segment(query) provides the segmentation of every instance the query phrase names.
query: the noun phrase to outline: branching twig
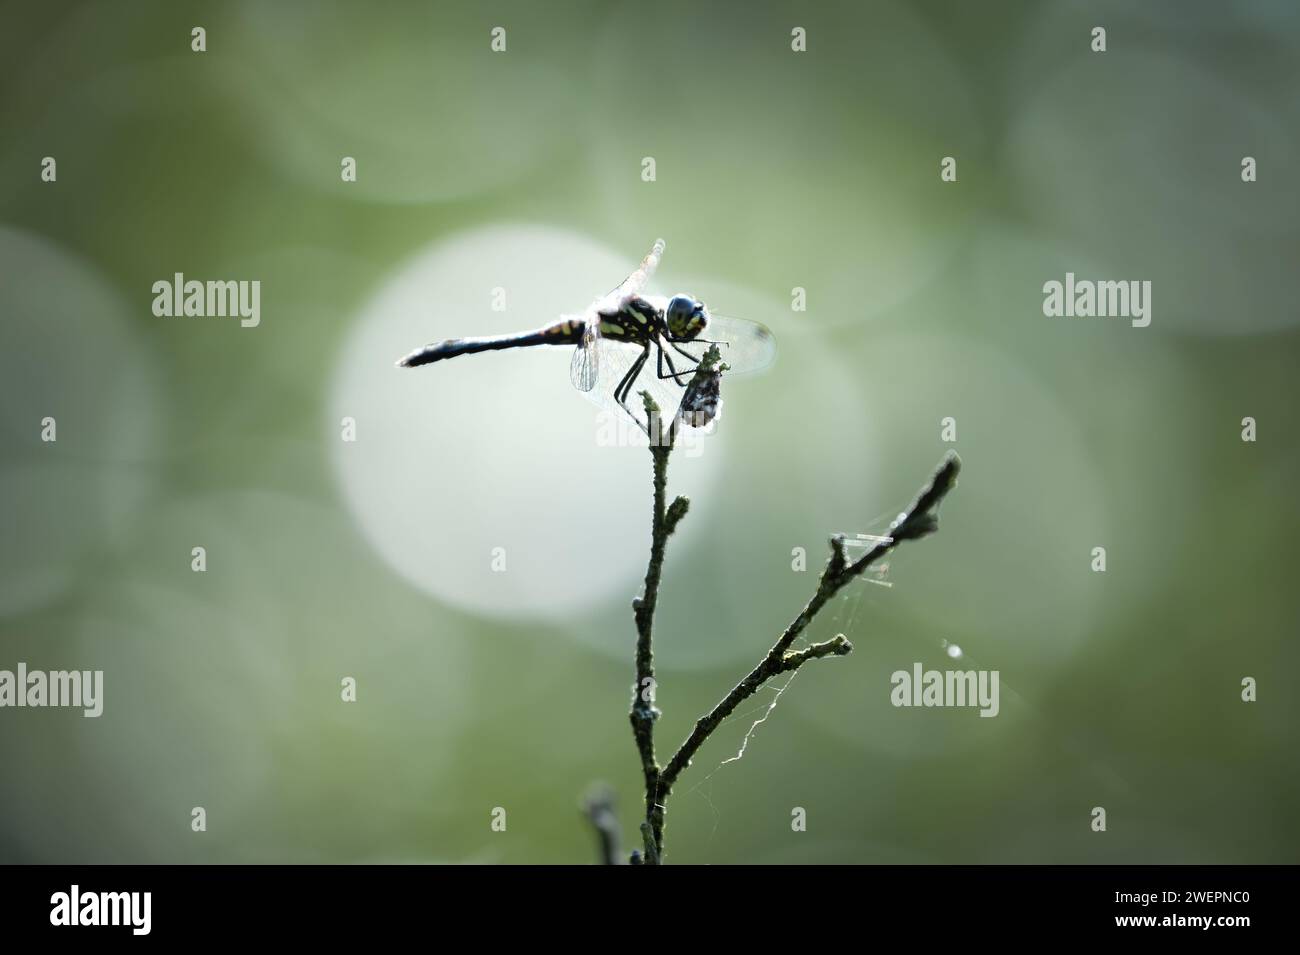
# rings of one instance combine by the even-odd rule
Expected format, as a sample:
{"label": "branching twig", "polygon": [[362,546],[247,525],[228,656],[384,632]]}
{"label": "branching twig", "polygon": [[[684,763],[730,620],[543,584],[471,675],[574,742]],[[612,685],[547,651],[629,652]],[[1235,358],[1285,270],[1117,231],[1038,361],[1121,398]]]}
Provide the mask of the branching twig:
{"label": "branching twig", "polygon": [[645,819],[641,826],[645,854],[633,853],[633,861],[653,865],[662,862],[665,803],[679,777],[709,737],[732,712],[774,676],[796,670],[810,660],[852,653],[853,646],[843,635],[796,650],[790,649],[817,614],[838,592],[902,542],[919,539],[937,530],[937,508],[956,482],[961,460],[950,451],[911,506],[890,525],[889,534],[856,561],[849,561],[843,534],[830,538],[831,553],[812,597],[760,661],[707,715],[700,718],[664,768],[658,764],[654,742],[654,724],[661,712],[654,706],[653,622],[667,541],[689,508],[689,501],[681,496],[665,507],[668,462],[680,423],[703,407],[706,421],[717,411],[710,398],[716,398],[718,352],[713,347],[701,363],[667,432],[661,427],[659,409],[648,393],[642,395],[650,427],[646,428],[654,464],[654,498],[651,551],[642,595],[633,602],[637,630],[636,677],[630,719],[641,759],[645,788]]}
{"label": "branching twig", "polygon": [[831,539],[831,555],[814,595],[769,651],[762,661],[705,716],[700,719],[659,776],[655,801],[662,816],[662,805],[678,778],[708,737],[731,712],[773,676],[796,668],[808,660],[831,653],[846,654],[853,648],[842,637],[790,654],[789,648],[821,609],[838,591],[904,540],[918,539],[937,529],[936,508],[954,484],[960,468],[960,458],[950,451],[912,506],[893,522],[888,536],[852,565],[846,559],[844,537],[840,534]]}

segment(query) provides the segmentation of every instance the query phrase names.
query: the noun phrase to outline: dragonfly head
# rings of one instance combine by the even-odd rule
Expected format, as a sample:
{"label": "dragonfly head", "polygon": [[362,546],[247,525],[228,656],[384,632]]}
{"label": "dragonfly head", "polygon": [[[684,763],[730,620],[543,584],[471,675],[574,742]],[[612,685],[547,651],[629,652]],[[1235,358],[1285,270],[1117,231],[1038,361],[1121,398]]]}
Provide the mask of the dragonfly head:
{"label": "dragonfly head", "polygon": [[694,339],[705,329],[709,320],[708,310],[704,303],[686,295],[676,295],[669,301],[665,314],[665,320],[671,334],[678,339]]}

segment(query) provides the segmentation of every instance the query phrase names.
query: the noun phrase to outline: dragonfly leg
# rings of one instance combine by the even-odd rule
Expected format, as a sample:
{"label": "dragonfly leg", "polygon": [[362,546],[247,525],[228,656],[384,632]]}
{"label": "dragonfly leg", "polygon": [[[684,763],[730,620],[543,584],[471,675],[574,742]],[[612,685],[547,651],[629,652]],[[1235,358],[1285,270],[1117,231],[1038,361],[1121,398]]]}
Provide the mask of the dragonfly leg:
{"label": "dragonfly leg", "polygon": [[[672,356],[661,347],[655,349],[658,354],[657,358],[659,366],[658,373],[659,381],[663,381],[663,379],[670,378],[679,385],[686,387],[685,382],[681,382],[681,376],[686,372],[679,372],[672,363]],[[664,361],[668,362],[668,373],[664,375],[663,368]]]}
{"label": "dragonfly leg", "polygon": [[[699,338],[693,338],[689,339],[682,339],[695,343],[717,345],[724,350],[722,353],[725,357],[725,349],[729,347],[731,343],[727,341],[717,340],[711,340]],[[678,345],[676,339],[669,339],[676,350],[698,363],[699,359],[687,352]]]}
{"label": "dragonfly leg", "polygon": [[[699,365],[700,359],[679,346],[674,339],[665,339],[678,353],[691,361],[691,368],[678,373],[669,355],[661,349],[661,360],[658,374],[660,378],[671,378],[684,388],[686,383],[681,379],[693,374]],[[664,359],[668,363],[671,373],[667,375],[663,374],[662,366]]]}
{"label": "dragonfly leg", "polygon": [[645,424],[634,410],[627,404],[628,394],[648,359],[649,353],[648,343],[642,352],[634,362],[628,372],[615,390],[614,394],[617,401],[627,414],[649,435],[650,431],[649,417]]}
{"label": "dragonfly leg", "polygon": [[616,401],[631,413],[625,402],[631,388],[648,358],[649,348],[648,342],[638,357],[632,364],[628,371],[615,388],[613,393]]}

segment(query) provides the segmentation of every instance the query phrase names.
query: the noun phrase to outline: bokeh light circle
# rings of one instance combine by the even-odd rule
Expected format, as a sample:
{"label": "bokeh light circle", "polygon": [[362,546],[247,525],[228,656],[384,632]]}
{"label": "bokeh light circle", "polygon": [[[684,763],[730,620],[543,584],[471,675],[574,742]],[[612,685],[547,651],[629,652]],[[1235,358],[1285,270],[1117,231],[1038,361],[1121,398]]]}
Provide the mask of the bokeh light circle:
{"label": "bokeh light circle", "polygon": [[[529,330],[580,310],[630,272],[645,250],[617,254],[575,234],[543,226],[511,226],[483,228],[437,244],[404,264],[363,308],[343,348],[329,403],[333,462],[349,507],[370,545],[405,579],[446,603],[486,616],[564,619],[571,613],[619,595],[631,599],[644,568],[650,509],[649,456],[631,428],[614,428],[569,382],[570,349],[546,347],[472,355],[417,369],[394,368],[395,360],[423,343],[443,338]],[[714,455],[701,455],[695,467],[679,471],[679,490],[703,490],[712,481]],[[356,442],[340,441],[340,423],[346,417],[356,420]],[[687,549],[693,532],[685,525],[675,548]],[[505,311],[492,311],[495,288],[504,293]]]}

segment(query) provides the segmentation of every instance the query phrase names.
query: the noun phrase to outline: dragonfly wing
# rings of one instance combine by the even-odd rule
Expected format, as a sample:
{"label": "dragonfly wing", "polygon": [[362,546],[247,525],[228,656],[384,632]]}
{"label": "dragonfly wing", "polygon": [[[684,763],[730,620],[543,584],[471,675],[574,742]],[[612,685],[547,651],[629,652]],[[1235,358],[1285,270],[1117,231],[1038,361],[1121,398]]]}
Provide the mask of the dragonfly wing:
{"label": "dragonfly wing", "polygon": [[599,381],[600,371],[599,333],[585,334],[575,348],[571,361],[570,369],[571,381],[576,389],[584,393],[590,393],[595,389]]}
{"label": "dragonfly wing", "polygon": [[640,293],[648,283],[658,266],[665,248],[664,239],[657,239],[649,253],[645,256],[637,268],[621,283],[607,294],[601,301],[601,306],[607,306],[621,302],[625,298]]}
{"label": "dragonfly wing", "polygon": [[[659,379],[658,374],[657,345],[652,344],[646,359],[628,391],[625,410],[614,398],[614,393],[631,371],[643,352],[642,344],[602,338],[599,347],[599,380],[597,386],[583,395],[604,410],[624,417],[629,409],[640,421],[645,419],[644,402],[639,392],[648,391],[660,409],[664,422],[669,421],[676,413],[685,390],[684,386],[676,384],[671,378]],[[683,361],[677,361],[678,371],[683,369]],[[669,372],[666,364],[663,371]]]}
{"label": "dragonfly wing", "polygon": [[[774,363],[776,355],[776,341],[770,329],[759,323],[743,319],[713,314],[701,338],[722,342],[719,346],[722,361],[729,366],[726,374],[750,374],[764,371]],[[686,342],[682,346],[692,354],[702,355],[707,346],[697,342]]]}

